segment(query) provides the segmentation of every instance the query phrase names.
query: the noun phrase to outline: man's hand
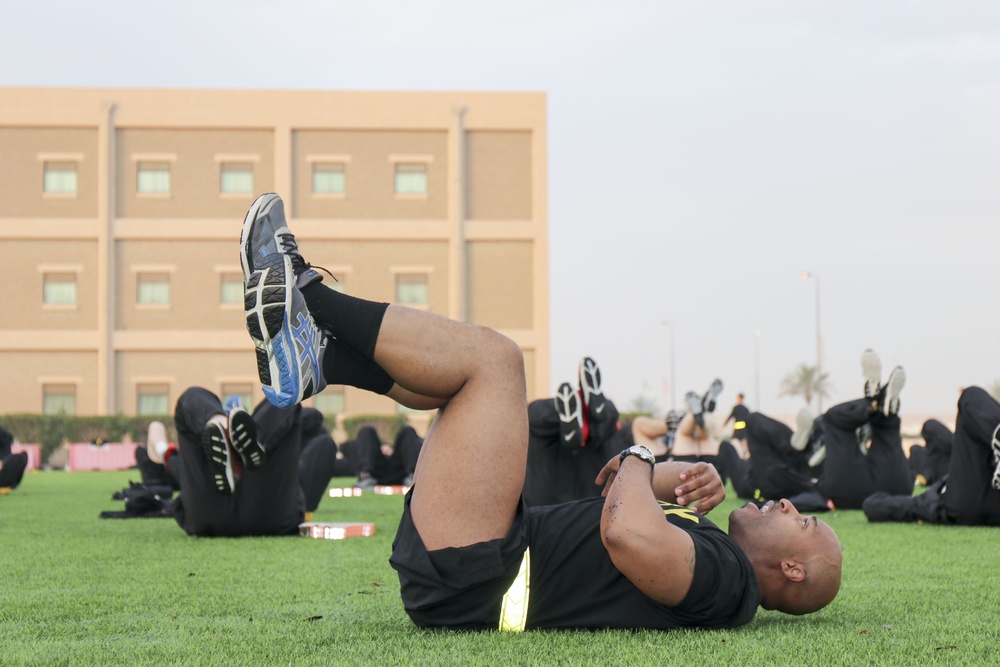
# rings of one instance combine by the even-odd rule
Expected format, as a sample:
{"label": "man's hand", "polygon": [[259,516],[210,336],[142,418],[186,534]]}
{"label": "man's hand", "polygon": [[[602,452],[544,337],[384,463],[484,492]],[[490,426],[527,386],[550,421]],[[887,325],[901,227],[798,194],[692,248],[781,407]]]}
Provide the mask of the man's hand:
{"label": "man's hand", "polygon": [[680,473],[681,484],[674,489],[677,504],[687,506],[701,514],[706,514],[722,502],[725,498],[725,492],[720,476],[713,465],[699,461]]}
{"label": "man's hand", "polygon": [[621,461],[620,456],[616,455],[609,460],[602,469],[595,480],[596,485],[604,484],[601,496],[605,498],[618,472]]}

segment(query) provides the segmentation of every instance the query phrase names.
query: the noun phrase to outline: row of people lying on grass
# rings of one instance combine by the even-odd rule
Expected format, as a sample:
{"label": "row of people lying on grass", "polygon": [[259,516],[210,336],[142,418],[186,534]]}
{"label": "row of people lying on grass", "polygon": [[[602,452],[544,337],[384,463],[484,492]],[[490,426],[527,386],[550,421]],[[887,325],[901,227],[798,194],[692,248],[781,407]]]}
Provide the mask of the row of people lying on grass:
{"label": "row of people lying on grass", "polygon": [[392,447],[384,446],[373,426],[362,427],[355,438],[338,446],[323,426],[323,416],[316,410],[298,405],[282,409],[265,400],[258,404],[251,415],[238,403],[223,405],[218,397],[206,389],[196,387],[186,390],[178,400],[174,418],[178,436],[176,446],[167,442],[165,427],[157,422],[151,424],[146,447],[136,449],[136,459],[145,487],[166,486],[181,493],[171,502],[171,512],[178,523],[188,534],[206,536],[271,535],[296,534],[300,523],[312,517],[333,477],[356,477],[360,488],[371,488],[378,484],[406,484],[411,478],[423,441],[409,425],[399,429]]}
{"label": "row of people lying on grass", "polygon": [[[722,384],[716,380],[704,396],[688,393],[689,412],[676,423],[643,417],[621,425],[613,402],[603,395],[598,368],[590,358],[581,362],[579,391],[564,383],[554,398],[535,401],[529,405],[529,460],[524,493],[529,503],[542,505],[598,495],[601,489],[594,484],[595,473],[609,454],[635,443],[648,445],[659,460],[706,461],[716,466],[723,480],[729,479],[739,497],[759,502],[789,497],[801,510],[864,509],[870,521],[922,521],[944,523],[1000,525],[1000,434],[1000,412],[995,401],[978,386],[964,391],[959,402],[956,435],[935,419],[925,422],[922,431],[926,446],[912,446],[909,460],[903,450],[898,413],[906,372],[898,366],[882,384],[880,359],[871,349],[863,352],[864,397],[838,405],[816,418],[806,407],[798,414],[796,431],[760,412],[743,417],[746,442],[715,440],[705,428],[704,415],[712,411]],[[914,480],[929,488],[923,495],[912,496]],[[952,457],[953,442],[960,441],[958,456]]]}

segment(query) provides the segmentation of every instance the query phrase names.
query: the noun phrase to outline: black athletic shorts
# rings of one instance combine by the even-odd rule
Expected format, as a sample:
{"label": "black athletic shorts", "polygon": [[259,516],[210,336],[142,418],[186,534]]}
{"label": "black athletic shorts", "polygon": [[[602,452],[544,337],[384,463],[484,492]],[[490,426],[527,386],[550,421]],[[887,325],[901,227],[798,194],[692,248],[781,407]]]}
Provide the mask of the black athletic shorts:
{"label": "black athletic shorts", "polygon": [[394,540],[390,564],[398,573],[404,608],[415,625],[422,627],[445,627],[457,630],[498,630],[503,598],[517,574],[527,542],[526,507],[522,498],[512,528],[504,538],[461,547],[427,551],[414,525],[410,512],[410,503],[414,488],[405,497],[403,514]]}

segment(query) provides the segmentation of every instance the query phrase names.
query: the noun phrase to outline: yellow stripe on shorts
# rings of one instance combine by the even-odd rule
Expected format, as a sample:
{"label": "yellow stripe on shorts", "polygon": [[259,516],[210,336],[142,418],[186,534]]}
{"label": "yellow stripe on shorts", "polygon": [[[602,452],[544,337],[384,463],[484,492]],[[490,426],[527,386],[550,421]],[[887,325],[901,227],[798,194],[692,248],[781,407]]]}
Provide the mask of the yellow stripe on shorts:
{"label": "yellow stripe on shorts", "polygon": [[499,631],[521,632],[525,630],[529,598],[530,582],[530,550],[526,548],[517,575],[504,596],[502,604]]}
{"label": "yellow stripe on shorts", "polygon": [[738,430],[745,429],[746,427],[746,422],[744,421],[738,421],[734,422],[734,430]]}

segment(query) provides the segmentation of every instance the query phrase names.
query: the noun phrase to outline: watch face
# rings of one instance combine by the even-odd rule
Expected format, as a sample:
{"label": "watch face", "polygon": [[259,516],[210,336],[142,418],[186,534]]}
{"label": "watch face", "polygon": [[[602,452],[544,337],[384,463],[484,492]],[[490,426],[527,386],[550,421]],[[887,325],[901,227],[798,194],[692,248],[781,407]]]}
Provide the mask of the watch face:
{"label": "watch face", "polygon": [[628,456],[635,456],[640,459],[649,463],[655,465],[655,458],[649,449],[642,445],[633,445],[622,452],[621,458],[623,459]]}

